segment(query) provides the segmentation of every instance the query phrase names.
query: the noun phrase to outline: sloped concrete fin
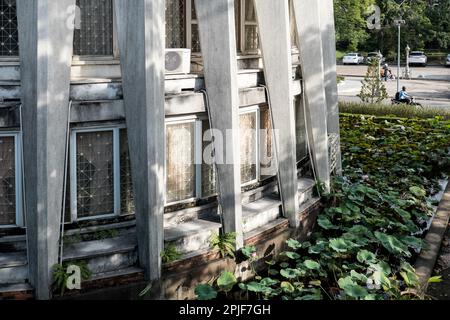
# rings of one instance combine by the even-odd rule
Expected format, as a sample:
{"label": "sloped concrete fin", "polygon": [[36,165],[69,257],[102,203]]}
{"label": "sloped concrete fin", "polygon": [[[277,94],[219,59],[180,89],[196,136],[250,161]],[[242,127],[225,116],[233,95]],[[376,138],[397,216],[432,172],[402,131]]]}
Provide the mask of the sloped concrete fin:
{"label": "sloped concrete fin", "polygon": [[164,235],[163,226],[164,202],[165,125],[164,94],[165,60],[165,0],[116,0],[115,5],[117,21],[118,37],[122,71],[125,112],[131,161],[131,167],[134,190],[136,213],[136,223],[138,242],[139,261],[144,270],[148,280],[156,280],[160,278],[161,272],[161,259],[160,255],[163,248]]}
{"label": "sloped concrete fin", "polygon": [[307,117],[306,123],[315,170],[317,178],[328,187],[330,183],[330,174],[328,148],[327,109],[327,102],[325,94],[324,64],[319,9],[319,2],[316,0],[293,0],[293,4],[297,29],[300,58],[306,98],[305,110]]}
{"label": "sloped concrete fin", "polygon": [[284,216],[290,220],[291,226],[297,227],[299,222],[296,213],[298,207],[297,192],[296,153],[295,111],[292,96],[292,62],[290,38],[289,9],[289,4],[287,0],[256,0],[255,5],[257,14],[266,83],[269,91],[274,125],[278,138],[275,142],[279,168],[279,184]]}

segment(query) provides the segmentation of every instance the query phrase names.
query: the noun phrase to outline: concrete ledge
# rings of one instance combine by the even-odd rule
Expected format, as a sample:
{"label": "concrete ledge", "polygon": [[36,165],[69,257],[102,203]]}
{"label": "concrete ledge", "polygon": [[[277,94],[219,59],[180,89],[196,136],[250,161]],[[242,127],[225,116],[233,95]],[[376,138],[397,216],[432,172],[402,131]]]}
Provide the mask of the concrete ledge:
{"label": "concrete ledge", "polygon": [[442,241],[450,219],[450,183],[449,183],[438,207],[435,217],[432,222],[431,226],[425,238],[425,246],[416,261],[415,266],[416,272],[419,277],[419,279],[423,292],[426,291],[428,284],[428,280],[431,276],[439,253]]}

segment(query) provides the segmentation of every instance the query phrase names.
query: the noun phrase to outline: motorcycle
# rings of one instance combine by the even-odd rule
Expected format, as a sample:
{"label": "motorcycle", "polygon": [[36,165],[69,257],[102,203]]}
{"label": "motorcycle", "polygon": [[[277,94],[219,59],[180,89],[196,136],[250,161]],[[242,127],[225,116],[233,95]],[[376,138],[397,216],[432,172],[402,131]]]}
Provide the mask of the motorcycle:
{"label": "motorcycle", "polygon": [[396,95],[396,97],[392,99],[391,100],[392,105],[396,105],[405,104],[413,106],[421,107],[423,106],[419,103],[415,102],[413,97],[411,97],[409,104],[408,101],[404,100],[400,100],[398,97],[398,95]]}

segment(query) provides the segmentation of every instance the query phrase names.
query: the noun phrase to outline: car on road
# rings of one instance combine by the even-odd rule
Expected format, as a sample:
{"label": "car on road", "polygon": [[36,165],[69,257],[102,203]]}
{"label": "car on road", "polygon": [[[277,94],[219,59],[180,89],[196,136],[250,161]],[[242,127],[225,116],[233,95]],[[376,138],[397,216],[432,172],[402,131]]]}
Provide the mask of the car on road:
{"label": "car on road", "polygon": [[[373,61],[371,60],[378,58],[379,53],[377,52],[369,52],[366,59],[367,64],[369,64]],[[380,64],[384,64],[386,60],[384,56],[381,54]]]}
{"label": "car on road", "polygon": [[448,54],[446,58],[446,62],[445,65],[446,67],[450,67],[450,54]]}
{"label": "car on road", "polygon": [[342,60],[344,65],[349,64],[355,64],[360,65],[358,64],[364,63],[364,57],[359,53],[348,53],[344,55],[343,60]]}
{"label": "car on road", "polygon": [[409,64],[412,65],[420,65],[425,67],[426,66],[428,61],[428,57],[425,55],[423,51],[412,51],[409,56]]}

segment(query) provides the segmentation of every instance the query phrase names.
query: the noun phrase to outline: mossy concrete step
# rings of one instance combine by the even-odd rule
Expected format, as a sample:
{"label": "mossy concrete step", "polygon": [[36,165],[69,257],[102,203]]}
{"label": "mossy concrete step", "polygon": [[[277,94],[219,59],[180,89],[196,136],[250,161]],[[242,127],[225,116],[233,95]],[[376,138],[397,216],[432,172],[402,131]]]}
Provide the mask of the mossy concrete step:
{"label": "mossy concrete step", "polygon": [[265,197],[256,201],[246,204],[242,206],[243,232],[248,233],[269,223],[275,220],[280,217],[281,211],[281,202],[279,199],[271,197]]}
{"label": "mossy concrete step", "polygon": [[14,252],[12,253],[4,253],[0,254],[0,285],[10,284],[14,284],[23,283],[27,281],[28,275],[28,268],[26,252]]}
{"label": "mossy concrete step", "polygon": [[131,234],[124,236],[107,239],[90,241],[86,241],[74,244],[64,248],[63,257],[63,262],[70,262],[85,261],[93,275],[94,276],[98,274],[124,269],[136,265],[137,261],[137,240],[136,235]]}
{"label": "mossy concrete step", "polygon": [[17,236],[6,236],[0,237],[0,253],[8,252],[25,251],[26,249],[26,236],[24,235],[19,235]]}
{"label": "mossy concrete step", "polygon": [[315,181],[311,179],[307,178],[299,178],[298,181],[298,187],[297,191],[299,204],[300,206],[306,203],[311,199],[314,197],[314,189],[316,185]]}
{"label": "mossy concrete step", "polygon": [[198,219],[179,224],[165,229],[164,232],[164,239],[166,243],[174,244],[180,254],[184,254],[210,248],[211,235],[220,233],[221,224],[204,220]]}

